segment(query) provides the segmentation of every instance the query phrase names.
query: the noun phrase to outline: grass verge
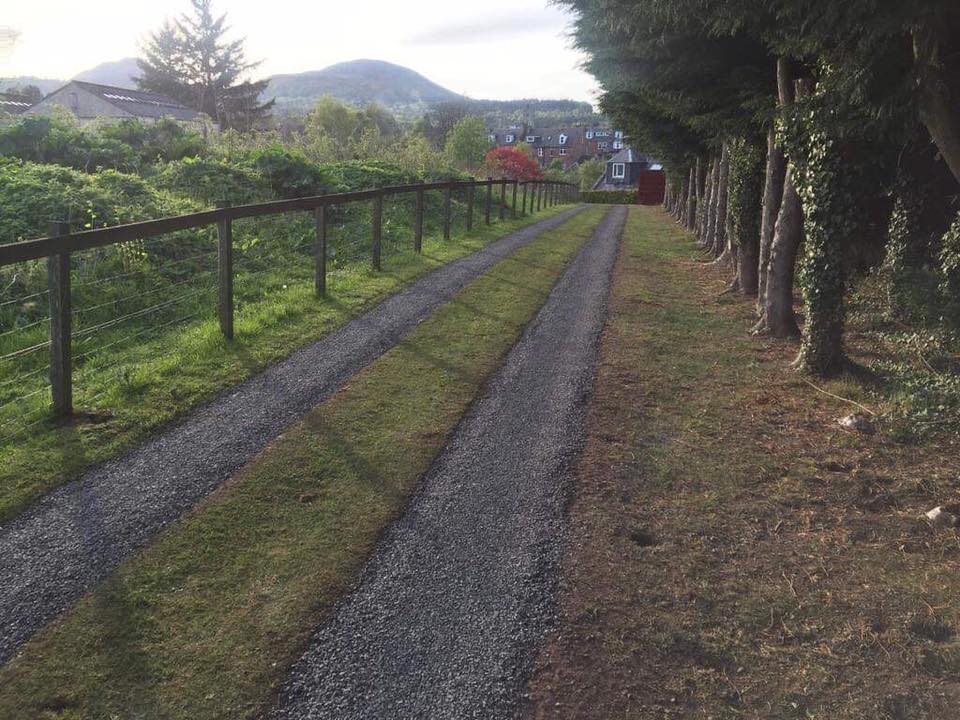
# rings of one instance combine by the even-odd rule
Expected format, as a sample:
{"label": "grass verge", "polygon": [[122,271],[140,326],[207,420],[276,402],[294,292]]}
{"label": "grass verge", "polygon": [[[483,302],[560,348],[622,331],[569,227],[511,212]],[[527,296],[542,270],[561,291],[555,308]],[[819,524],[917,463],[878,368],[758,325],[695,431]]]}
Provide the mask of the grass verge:
{"label": "grass verge", "polygon": [[[564,566],[561,625],[541,655],[531,686],[531,718],[820,718],[832,720],[947,717],[960,708],[960,572],[960,542],[954,529],[937,530],[919,519],[922,512],[957,496],[960,459],[944,445],[902,445],[881,434],[867,435],[844,431],[836,422],[851,406],[813,390],[788,367],[796,346],[748,337],[753,305],[725,294],[726,274],[700,262],[692,238],[657,209],[633,209],[617,270],[584,452],[577,466],[576,496],[570,511],[571,536]],[[868,402],[857,383],[842,378],[822,388]]]}
{"label": "grass verge", "polygon": [[448,262],[467,255],[516,230],[562,212],[567,207],[553,207],[539,214],[479,227],[446,243],[436,237],[424,239],[423,254],[408,252],[388,257],[382,274],[362,268],[338,274],[327,298],[317,299],[309,282],[286,285],[257,302],[247,304],[237,313],[234,342],[224,341],[214,319],[172,329],[158,338],[118,352],[86,366],[75,390],[79,421],[60,427],[44,421],[27,436],[0,445],[0,524],[22,511],[25,507],[51,489],[77,477],[86,468],[122,453],[157,429],[299,348],[331,333],[409,283]]}
{"label": "grass verge", "polygon": [[124,564],[108,582],[84,599],[59,622],[45,630],[0,672],[0,718],[247,718],[259,712],[314,628],[352,581],[382,530],[397,514],[473,398],[544,301],[562,272],[591,236],[605,211],[594,207],[525,247],[462,290],[453,300],[267,450],[142,553]]}

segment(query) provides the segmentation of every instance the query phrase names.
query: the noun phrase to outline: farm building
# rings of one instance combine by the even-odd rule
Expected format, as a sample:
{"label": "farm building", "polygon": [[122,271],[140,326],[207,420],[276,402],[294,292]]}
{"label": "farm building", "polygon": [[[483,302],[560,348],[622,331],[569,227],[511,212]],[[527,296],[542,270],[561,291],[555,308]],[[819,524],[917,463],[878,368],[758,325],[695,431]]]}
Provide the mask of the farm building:
{"label": "farm building", "polygon": [[26,99],[18,95],[7,93],[0,93],[0,115],[19,115],[24,113],[31,107],[31,103]]}
{"label": "farm building", "polygon": [[53,115],[60,109],[64,108],[73,114],[82,126],[95,121],[134,119],[149,123],[165,118],[170,118],[181,123],[194,126],[199,129],[209,122],[207,116],[172,99],[152,93],[79,81],[72,81],[49,95],[26,111],[26,115]]}

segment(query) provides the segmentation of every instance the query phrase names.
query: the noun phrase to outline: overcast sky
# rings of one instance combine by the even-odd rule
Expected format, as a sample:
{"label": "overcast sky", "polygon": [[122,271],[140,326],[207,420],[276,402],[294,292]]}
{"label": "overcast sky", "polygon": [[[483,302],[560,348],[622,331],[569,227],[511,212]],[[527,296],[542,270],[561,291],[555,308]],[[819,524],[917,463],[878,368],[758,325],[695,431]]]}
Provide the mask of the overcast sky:
{"label": "overcast sky", "polygon": [[[384,60],[410,67],[451,90],[477,98],[500,99],[531,97],[594,100],[595,81],[578,67],[583,58],[571,48],[567,32],[570,18],[544,0],[486,0],[477,3],[458,0],[351,0],[305,2],[294,0],[219,0],[214,8],[227,14],[234,33],[246,37],[249,58],[264,60],[258,73],[265,75],[319,69],[337,62],[361,58]],[[28,75],[66,79],[99,63],[135,55],[145,36],[165,20],[188,9],[188,0],[4,0],[0,19],[0,77]],[[5,40],[4,26],[20,34],[11,47]]]}

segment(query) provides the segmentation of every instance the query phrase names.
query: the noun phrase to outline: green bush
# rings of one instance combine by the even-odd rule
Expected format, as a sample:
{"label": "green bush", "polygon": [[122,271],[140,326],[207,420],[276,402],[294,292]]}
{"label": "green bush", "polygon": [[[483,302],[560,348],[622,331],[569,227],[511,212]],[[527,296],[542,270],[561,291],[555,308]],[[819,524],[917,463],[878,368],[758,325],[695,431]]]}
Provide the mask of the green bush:
{"label": "green bush", "polygon": [[158,193],[139,177],[110,170],[95,174],[87,174],[65,167],[10,160],[0,161],[0,242],[9,242],[46,235],[50,220],[68,221],[76,227],[90,228],[152,218],[174,209],[164,207],[167,198]]}
{"label": "green bush", "polygon": [[311,162],[301,153],[290,151],[279,146],[273,146],[266,149],[252,152],[249,159],[250,166],[268,182],[276,198],[289,198],[306,197],[330,193],[337,184],[337,179],[326,169]]}
{"label": "green bush", "polygon": [[151,182],[156,188],[196,200],[209,206],[222,199],[229,201],[235,205],[269,200],[275,198],[270,184],[260,173],[249,167],[231,164],[223,160],[208,158],[188,158],[166,164],[151,178]]}
{"label": "green bush", "polygon": [[636,191],[585,191],[580,193],[580,200],[585,203],[608,204],[637,204],[638,195]]}
{"label": "green bush", "polygon": [[187,129],[172,119],[164,118],[155,123],[148,125],[136,120],[124,120],[115,124],[102,126],[97,132],[104,138],[116,141],[130,147],[137,157],[139,166],[142,167],[157,163],[174,161],[207,154],[207,142],[199,134]]}

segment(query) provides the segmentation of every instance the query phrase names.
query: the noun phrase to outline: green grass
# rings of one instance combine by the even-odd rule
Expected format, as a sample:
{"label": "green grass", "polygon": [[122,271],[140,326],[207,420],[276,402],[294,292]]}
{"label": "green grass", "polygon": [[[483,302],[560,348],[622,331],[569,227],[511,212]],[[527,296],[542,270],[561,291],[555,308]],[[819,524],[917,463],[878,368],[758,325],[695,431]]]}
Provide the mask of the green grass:
{"label": "green grass", "polygon": [[531,243],[467,286],[448,304],[275,443],[179,523],[167,530],[146,550],[125,563],[113,577],[25,647],[22,654],[0,672],[0,718],[243,718],[259,713],[314,628],[350,584],[384,528],[394,518],[476,394],[544,301],[564,269],[593,233],[605,210],[591,209]]}
{"label": "green grass", "polygon": [[[0,523],[10,519],[49,490],[72,479],[93,464],[118,455],[174,419],[295,350],[330,333],[417,278],[450,261],[469,254],[515,230],[550,217],[566,208],[554,207],[537,214],[484,227],[481,219],[472,233],[456,235],[448,243],[437,237],[425,237],[422,254],[398,253],[384,257],[384,271],[376,274],[360,263],[341,268],[331,280],[328,298],[316,299],[309,280],[284,284],[282,279],[260,276],[261,299],[242,304],[236,314],[234,342],[224,341],[213,319],[174,327],[149,341],[92,358],[76,376],[75,403],[82,420],[59,428],[49,421],[39,423],[27,435],[0,446]],[[238,286],[238,294],[249,290]]]}

